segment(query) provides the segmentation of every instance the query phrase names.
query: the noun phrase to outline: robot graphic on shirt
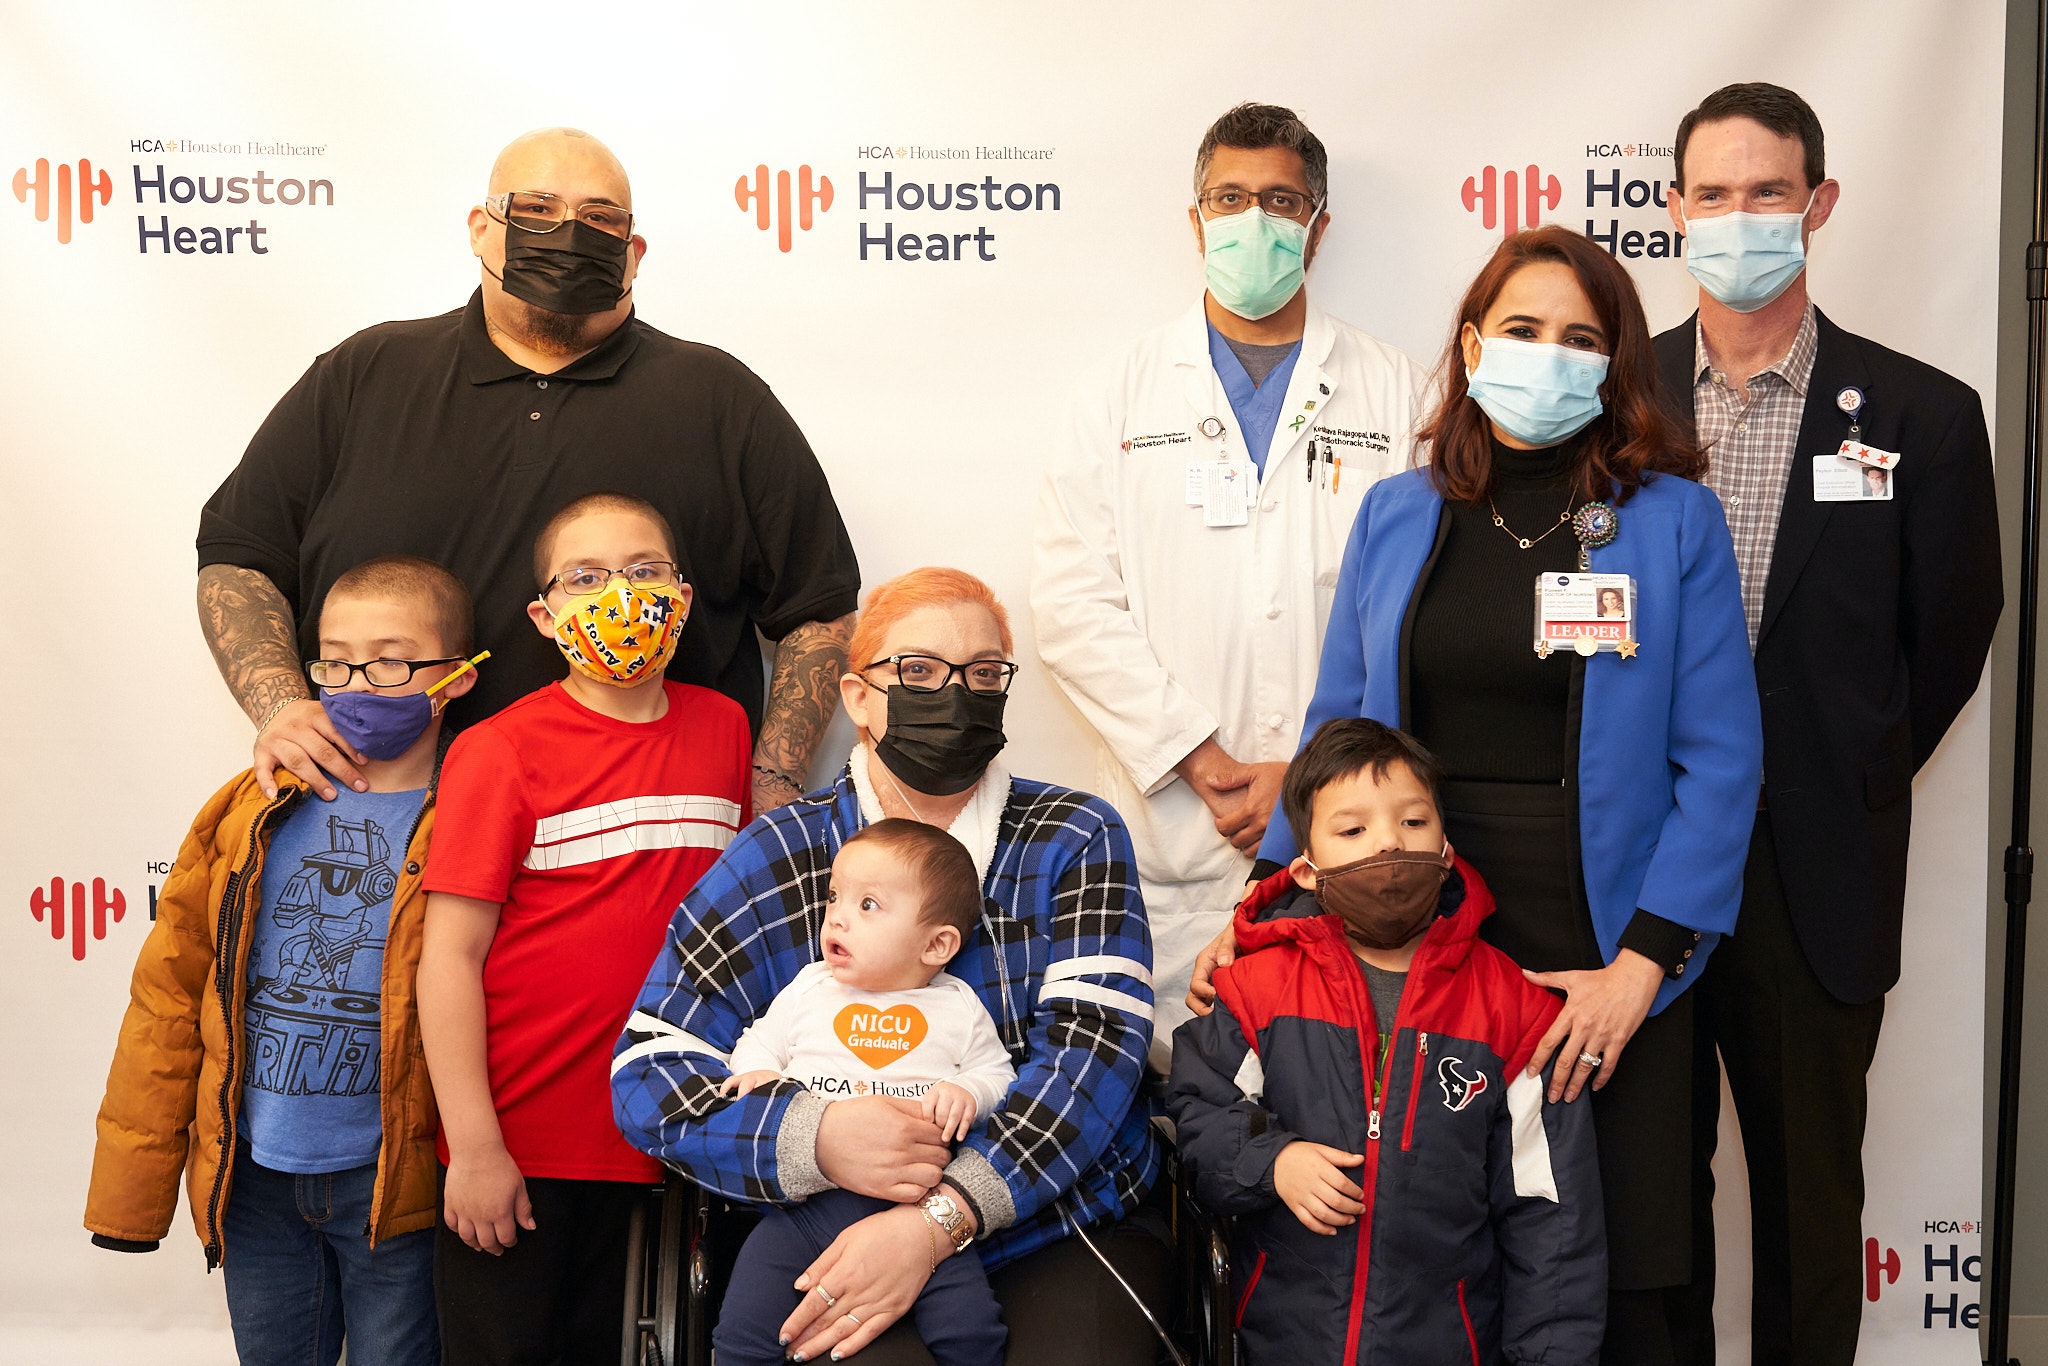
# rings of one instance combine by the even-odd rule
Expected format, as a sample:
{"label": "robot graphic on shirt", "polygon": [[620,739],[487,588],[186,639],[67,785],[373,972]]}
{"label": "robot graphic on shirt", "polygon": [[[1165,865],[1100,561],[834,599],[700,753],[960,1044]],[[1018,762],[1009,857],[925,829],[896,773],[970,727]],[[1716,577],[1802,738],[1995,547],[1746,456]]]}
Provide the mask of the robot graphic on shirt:
{"label": "robot graphic on shirt", "polygon": [[304,930],[279,944],[275,981],[289,986],[376,991],[378,983],[351,984],[350,966],[359,948],[380,949],[383,941],[373,939],[369,910],[391,898],[398,880],[389,862],[389,842],[374,820],[350,822],[332,814],[328,818],[330,849],[304,856],[300,871],[291,878],[270,914],[279,927]]}

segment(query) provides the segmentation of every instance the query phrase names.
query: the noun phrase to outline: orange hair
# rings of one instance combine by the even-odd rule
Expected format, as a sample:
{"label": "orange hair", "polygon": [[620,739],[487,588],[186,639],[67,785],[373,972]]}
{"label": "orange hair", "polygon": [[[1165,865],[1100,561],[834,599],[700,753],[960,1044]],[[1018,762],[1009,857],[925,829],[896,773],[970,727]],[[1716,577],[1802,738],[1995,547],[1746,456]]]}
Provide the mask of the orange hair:
{"label": "orange hair", "polygon": [[901,620],[919,609],[964,604],[985,608],[995,619],[1004,655],[1014,654],[1013,639],[1007,613],[988,585],[973,575],[955,568],[931,566],[910,570],[872,589],[861,611],[848,650],[849,669],[856,671],[873,662],[888,632]]}

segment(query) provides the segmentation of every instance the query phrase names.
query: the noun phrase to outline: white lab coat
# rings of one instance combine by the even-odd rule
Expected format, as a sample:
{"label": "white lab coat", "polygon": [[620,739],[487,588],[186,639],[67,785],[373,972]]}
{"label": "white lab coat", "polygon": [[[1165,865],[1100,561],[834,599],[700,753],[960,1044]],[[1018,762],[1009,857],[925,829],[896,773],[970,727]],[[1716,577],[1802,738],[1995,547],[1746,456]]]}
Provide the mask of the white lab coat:
{"label": "white lab coat", "polygon": [[[1103,741],[1098,790],[1125,817],[1134,841],[1154,947],[1158,1015],[1154,1057],[1179,1021],[1193,959],[1231,912],[1252,864],[1219,835],[1207,807],[1172,767],[1209,736],[1240,762],[1286,761],[1298,746],[1343,553],[1362,495],[1373,482],[1410,466],[1413,434],[1422,414],[1425,373],[1401,352],[1309,305],[1302,343],[1246,526],[1213,528],[1187,496],[1190,464],[1246,458],[1243,436],[1211,359],[1201,302],[1187,314],[1137,341],[1079,393],[1064,440],[1052,450],[1038,510],[1031,598],[1039,655]],[[1306,469],[1311,438],[1342,461]]]}

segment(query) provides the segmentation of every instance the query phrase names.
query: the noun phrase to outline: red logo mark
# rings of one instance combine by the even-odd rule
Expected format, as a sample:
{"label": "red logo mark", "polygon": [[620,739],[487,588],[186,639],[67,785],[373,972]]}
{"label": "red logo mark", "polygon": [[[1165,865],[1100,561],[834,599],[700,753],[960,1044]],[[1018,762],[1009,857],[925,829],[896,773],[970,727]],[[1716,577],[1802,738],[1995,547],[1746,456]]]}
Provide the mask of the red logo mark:
{"label": "red logo mark", "polygon": [[764,163],[756,167],[752,178],[742,175],[735,183],[735,200],[743,212],[752,204],[758,228],[764,232],[775,225],[779,251],[788,253],[792,245],[791,211],[793,197],[797,213],[796,227],[807,232],[814,226],[813,209],[821,213],[829,210],[833,202],[833,187],[829,177],[818,175],[814,181],[812,168],[806,164],[799,167],[792,196],[792,174],[785,170],[774,173],[774,198],[770,199],[770,171]]}
{"label": "red logo mark", "polygon": [[[34,213],[38,222],[49,220],[53,181],[50,163],[46,158],[38,158],[33,179],[25,167],[17,169],[12,178],[13,193],[19,202],[28,203],[30,191],[34,191]],[[90,224],[93,220],[95,200],[102,204],[111,203],[112,184],[108,173],[102,169],[95,175],[90,159],[80,158],[76,168],[77,210],[78,222]],[[72,166],[67,163],[55,167],[54,185],[57,213],[57,239],[61,244],[71,241],[74,183]]]}
{"label": "red logo mark", "polygon": [[1462,1060],[1452,1056],[1445,1056],[1439,1064],[1438,1081],[1444,1092],[1444,1105],[1453,1112],[1461,1111],[1474,1099],[1489,1090],[1489,1079],[1482,1071],[1466,1075]]}
{"label": "red logo mark", "polygon": [[1886,1247],[1882,1259],[1879,1255],[1880,1243],[1874,1238],[1866,1238],[1864,1253],[1866,1299],[1873,1303],[1877,1301],[1881,1292],[1880,1273],[1886,1286],[1897,1282],[1901,1268],[1900,1257],[1894,1249]]}
{"label": "red logo mark", "polygon": [[[29,895],[29,905],[34,918],[49,925],[53,939],[63,941],[67,931],[67,901],[66,882],[53,876],[47,889],[38,887]],[[103,878],[93,878],[91,886],[91,938],[99,941],[106,937],[109,911],[117,924],[125,914],[125,897],[119,889],[109,889]],[[68,894],[68,922],[73,960],[83,961],[86,951],[87,917],[87,889],[83,882],[72,882]]]}
{"label": "red logo mark", "polygon": [[1523,228],[1538,225],[1543,208],[1556,209],[1561,201],[1561,187],[1555,175],[1545,176],[1533,163],[1519,173],[1512,169],[1500,174],[1493,165],[1486,166],[1479,177],[1467,177],[1462,190],[1462,201],[1468,213],[1481,208],[1483,226],[1488,229],[1500,226],[1503,236],[1511,236]]}

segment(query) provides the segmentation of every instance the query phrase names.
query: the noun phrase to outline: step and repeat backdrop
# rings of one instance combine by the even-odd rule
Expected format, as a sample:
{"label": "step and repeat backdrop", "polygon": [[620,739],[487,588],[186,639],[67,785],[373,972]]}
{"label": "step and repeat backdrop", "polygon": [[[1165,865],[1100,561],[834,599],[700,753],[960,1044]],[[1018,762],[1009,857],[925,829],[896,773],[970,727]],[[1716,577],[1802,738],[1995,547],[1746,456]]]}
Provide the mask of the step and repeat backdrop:
{"label": "step and repeat backdrop", "polygon": [[[180,837],[202,799],[248,760],[250,730],[213,671],[192,604],[196,516],[265,413],[315,356],[361,326],[459,307],[478,279],[463,226],[498,147],[529,127],[571,123],[603,137],[628,165],[648,251],[636,293],[643,318],[733,352],[776,388],[830,473],[870,583],[920,563],[955,563],[987,578],[1014,610],[1023,670],[1009,715],[1014,770],[1091,787],[1096,742],[1034,661],[1026,597],[1032,500],[1071,385],[1099,356],[1193,302],[1202,274],[1186,219],[1193,151],[1208,122],[1244,98],[1294,106],[1330,148],[1332,226],[1309,283],[1322,305],[1431,364],[1443,349],[1455,298],[1503,234],[1540,220],[1585,231],[1629,264],[1658,328],[1685,318],[1694,291],[1662,206],[1678,117],[1719,84],[1761,78],[1799,89],[1819,110],[1843,203],[1813,249],[1814,298],[1840,323],[1955,372],[1991,399],[2002,9],[1994,0],[1901,0],[1889,6],[1732,0],[1712,12],[1617,3],[1195,4],[551,5],[414,0],[343,7],[0,3],[0,547],[15,644],[0,656],[0,963],[0,1095],[0,1358],[41,1363],[228,1360],[223,1300],[183,1211],[160,1252],[137,1258],[92,1249],[80,1224],[97,1105],[134,957]],[[1987,706],[1980,695],[1918,782],[1904,980],[1892,995],[1872,1085],[1864,1362],[1910,1364],[1976,1361]],[[1746,1361],[1746,1194],[1725,1124],[1720,1202],[1722,1359]],[[816,771],[827,774],[851,740],[841,723]]]}

